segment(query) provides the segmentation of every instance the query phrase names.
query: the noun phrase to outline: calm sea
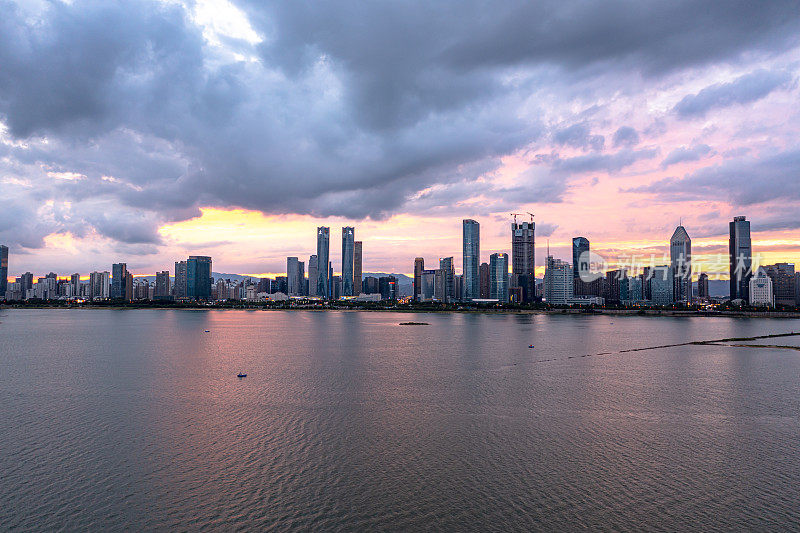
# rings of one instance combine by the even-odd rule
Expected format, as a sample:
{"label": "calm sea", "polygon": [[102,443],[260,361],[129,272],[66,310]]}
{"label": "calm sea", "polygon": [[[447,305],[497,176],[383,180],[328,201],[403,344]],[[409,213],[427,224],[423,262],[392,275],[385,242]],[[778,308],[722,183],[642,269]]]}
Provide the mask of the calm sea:
{"label": "calm sea", "polygon": [[[0,530],[419,530],[742,530],[800,529],[800,351],[776,348],[688,346],[619,353],[623,350],[689,341],[800,331],[800,321],[755,319],[334,312],[123,310],[0,310]],[[759,341],[797,346],[797,338]],[[423,326],[398,325],[410,320],[430,323]]]}

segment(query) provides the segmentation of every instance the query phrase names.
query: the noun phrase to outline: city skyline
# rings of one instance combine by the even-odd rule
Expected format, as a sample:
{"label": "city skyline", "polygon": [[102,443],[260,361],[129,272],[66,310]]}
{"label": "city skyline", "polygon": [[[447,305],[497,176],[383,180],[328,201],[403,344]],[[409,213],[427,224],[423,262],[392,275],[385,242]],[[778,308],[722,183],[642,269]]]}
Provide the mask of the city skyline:
{"label": "city skyline", "polygon": [[[78,0],[64,3],[12,2],[6,11],[0,39],[11,67],[0,72],[0,179],[5,210],[0,218],[0,238],[24,270],[86,272],[96,265],[125,260],[133,273],[154,273],[178,258],[201,252],[219,258],[220,270],[258,275],[281,272],[296,243],[307,245],[308,226],[358,227],[374,270],[408,273],[408,257],[452,255],[460,269],[462,253],[450,221],[471,218],[483,225],[482,249],[506,251],[504,226],[510,212],[536,212],[539,239],[550,239],[552,252],[566,259],[573,236],[586,234],[599,254],[649,253],[681,219],[692,235],[694,255],[726,253],[727,231],[717,223],[746,212],[765,262],[800,261],[800,225],[796,170],[800,161],[800,50],[796,5],[777,2],[761,5],[644,5],[634,12],[622,4],[576,9],[558,3],[541,7],[558,25],[525,30],[512,24],[513,20],[542,20],[526,5],[512,2],[489,12],[472,2],[397,8],[391,19],[412,28],[427,20],[420,35],[378,31],[386,16],[382,9],[277,7],[241,1],[166,5],[158,0],[102,6]],[[83,34],[116,44],[103,53],[80,39]],[[596,39],[610,34],[622,36],[611,48]],[[314,33],[315,22],[333,28],[322,37]],[[539,278],[545,257],[541,245],[536,256]],[[338,241],[330,254],[338,271]],[[758,21],[750,29],[735,21]],[[295,14],[309,25],[294,26]],[[278,29],[290,26],[292,39]]]}
{"label": "city skyline", "polygon": [[[750,252],[751,264],[756,265],[775,263],[794,263],[782,255],[775,256],[760,251],[760,241],[754,246],[750,245],[750,220],[745,216],[735,216],[732,221],[728,221],[729,228],[728,239],[724,244],[726,258],[722,258],[722,245],[716,247],[720,250],[713,254],[705,253],[692,253],[692,241],[683,225],[679,225],[672,231],[672,237],[660,242],[648,243],[648,248],[638,248],[639,253],[633,252],[625,255],[604,257],[603,252],[608,250],[602,246],[596,248],[596,242],[592,240],[591,252],[607,260],[609,267],[626,267],[633,260],[644,264],[648,261],[674,263],[675,241],[676,235],[683,235],[688,241],[688,248],[686,252],[690,257],[690,261],[700,264],[700,269],[688,267],[692,280],[696,280],[701,272],[711,276],[710,279],[730,279],[731,268],[729,262],[731,232],[735,222],[746,223],[748,244]],[[512,213],[511,234],[505,231],[506,244],[493,249],[488,249],[483,245],[480,230],[480,222],[472,219],[461,219],[459,239],[461,243],[462,252],[466,252],[467,227],[476,229],[470,231],[470,243],[474,239],[477,250],[477,265],[490,261],[491,253],[507,253],[509,257],[510,286],[515,286],[513,261],[515,243],[525,247],[525,236],[534,226],[532,213],[525,213],[531,218],[531,222],[517,222],[516,214]],[[290,276],[290,269],[287,260],[308,257],[309,275],[313,268],[312,263],[322,249],[325,253],[331,269],[329,275],[342,276],[343,271],[335,266],[346,266],[341,255],[333,255],[330,247],[330,226],[317,226],[316,254],[304,255],[308,250],[295,251],[295,255],[283,256],[284,270],[257,273],[217,270],[224,273],[254,277]],[[562,246],[552,246],[549,240],[547,247],[536,251],[535,270],[537,278],[543,279],[548,255],[574,265],[576,254],[576,240],[584,240],[581,249],[589,244],[585,237],[573,237],[566,252]],[[354,241],[356,227],[344,226],[341,230],[343,254],[346,248],[354,253],[354,259],[358,259],[359,270],[363,269],[361,254],[362,240]],[[409,269],[387,270],[370,267],[365,271],[402,274],[411,278],[415,276],[415,267],[412,256]],[[535,236],[535,229],[530,247],[520,248],[518,253],[519,269],[526,268]],[[464,273],[462,255],[451,254],[453,269],[462,274]],[[123,263],[126,273],[130,272],[133,277],[152,277],[154,272],[131,272],[127,263]],[[22,269],[18,271],[12,268],[7,270],[7,279],[12,282],[18,274],[34,271]],[[51,266],[45,268],[40,272],[67,271],[71,270]],[[424,240],[442,241],[440,236],[432,234]],[[3,251],[5,264],[8,264],[8,246]],[[81,271],[81,280],[89,280],[89,274]],[[328,281],[320,278],[314,269],[318,284]],[[431,255],[440,259],[448,254],[435,253]],[[58,278],[67,278],[73,274],[59,274]],[[93,265],[89,270],[94,271],[98,270],[98,265]],[[540,263],[538,258],[540,252],[545,256]],[[174,262],[176,266],[174,271],[178,276],[178,262]],[[443,248],[447,250],[452,248],[451,242]],[[304,268],[304,262],[300,260],[300,268]]]}

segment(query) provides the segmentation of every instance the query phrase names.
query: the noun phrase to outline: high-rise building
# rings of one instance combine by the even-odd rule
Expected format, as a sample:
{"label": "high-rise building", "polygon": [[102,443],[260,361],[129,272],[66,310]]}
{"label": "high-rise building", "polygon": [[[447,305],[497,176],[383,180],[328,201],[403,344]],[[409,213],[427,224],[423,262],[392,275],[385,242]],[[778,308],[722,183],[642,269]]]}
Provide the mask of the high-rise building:
{"label": "high-rise building", "polygon": [[420,257],[416,257],[414,263],[413,299],[417,301],[421,300],[422,276],[424,269],[424,258]]}
{"label": "high-rise building", "polygon": [[175,275],[173,291],[175,299],[182,299],[186,298],[188,294],[187,275],[187,261],[180,261],[175,263]]}
{"label": "high-rise building", "polygon": [[703,299],[710,299],[709,286],[709,281],[707,273],[701,273],[698,278],[698,298]]}
{"label": "high-rise building", "polygon": [[378,281],[380,294],[382,300],[397,300],[398,288],[397,278],[394,276],[387,276],[385,277],[380,277]]}
{"label": "high-rise building", "polygon": [[757,272],[751,278],[748,283],[749,285],[749,304],[753,306],[765,306],[774,307],[774,296],[772,279],[767,274],[765,268],[758,268]]}
{"label": "high-rise building", "polygon": [[488,299],[490,292],[490,269],[489,264],[484,262],[480,265],[479,269],[480,287],[480,299]]}
{"label": "high-rise building", "polygon": [[4,298],[7,289],[8,269],[8,247],[4,245],[0,245],[0,298]]}
{"label": "high-rise building", "polygon": [[680,224],[675,230],[670,240],[670,263],[674,276],[674,281],[673,296],[676,302],[690,302],[692,298],[691,283],[692,272],[691,269],[691,240],[685,228]]}
{"label": "high-rise building", "polygon": [[80,296],[80,289],[81,285],[80,278],[80,273],[75,273],[70,276],[70,281],[69,283],[71,287],[70,291],[72,296],[76,297]]}
{"label": "high-rise building", "polygon": [[316,284],[316,295],[329,300],[331,296],[330,288],[329,251],[330,227],[317,227],[317,247],[318,269]]}
{"label": "high-rise building", "polygon": [[159,300],[169,300],[171,292],[170,291],[171,287],[170,272],[167,270],[156,273],[156,280],[154,292],[154,299]]}
{"label": "high-rise building", "polygon": [[111,294],[111,298],[126,298],[126,288],[128,273],[126,263],[117,263],[112,265],[112,275]]}
{"label": "high-rise building", "polygon": [[579,279],[581,271],[588,272],[590,267],[589,263],[590,241],[584,237],[575,237],[572,241],[572,251],[573,279]]}
{"label": "high-rise building", "polygon": [[650,299],[653,305],[664,306],[672,305],[674,298],[673,294],[674,286],[673,282],[674,276],[670,265],[652,267],[648,271],[649,291]]}
{"label": "high-rise building", "polygon": [[574,296],[573,285],[574,283],[573,270],[569,263],[548,255],[546,259],[545,269],[544,286],[544,298],[547,303],[553,305],[567,305]]}
{"label": "high-rise building", "polygon": [[750,222],[743,216],[737,216],[729,224],[730,289],[730,300],[743,299],[745,303],[749,301],[749,281],[752,276],[752,250],[750,232]]}
{"label": "high-rise building", "polygon": [[317,255],[312,255],[309,257],[308,276],[308,296],[314,297],[318,296],[317,289],[317,284],[319,272],[319,263]]}
{"label": "high-rise building", "polygon": [[419,300],[424,301],[429,301],[435,299],[436,276],[437,270],[423,270],[420,279],[420,289]]}
{"label": "high-rise building", "polygon": [[288,295],[293,296],[297,296],[302,295],[302,283],[304,275],[301,271],[300,265],[302,264],[297,257],[287,257],[287,283]]}
{"label": "high-rise building", "polygon": [[362,246],[362,241],[354,241],[353,284],[353,295],[358,296],[362,291],[362,269],[363,265],[362,260],[363,260],[362,253],[363,253]]}
{"label": "high-rise building", "polygon": [[511,226],[512,232],[512,279],[515,286],[522,286],[523,290],[523,297],[525,301],[533,301],[535,298],[535,226],[534,221],[517,223],[515,219]]}
{"label": "high-rise building", "polygon": [[776,306],[786,306],[795,307],[796,282],[795,277],[795,265],[791,263],[777,263],[772,265],[767,265],[763,267],[766,273],[772,281],[774,301]]}
{"label": "high-rise building", "polygon": [[379,293],[379,279],[372,276],[368,276],[364,278],[362,285],[362,290],[364,294],[374,294]]}
{"label": "high-rise building", "polygon": [[479,275],[480,253],[480,226],[477,221],[470,219],[464,219],[462,222],[462,230],[463,268],[462,272],[463,294],[457,295],[466,300],[478,299],[480,295],[480,280]]}
{"label": "high-rise building", "polygon": [[606,277],[604,287],[605,291],[605,298],[608,303],[618,304],[629,299],[628,290],[628,274],[626,269],[611,270],[606,272]]}
{"label": "high-rise building", "polygon": [[508,269],[508,254],[502,253],[490,254],[489,268],[490,272],[490,298],[497,299],[503,303],[508,301],[509,276]]}
{"label": "high-rise building", "polygon": [[437,280],[437,285],[439,289],[437,292],[437,299],[445,303],[451,303],[455,298],[455,275],[453,257],[448,257],[439,259],[439,280]]}
{"label": "high-rise building", "polygon": [[106,299],[110,298],[110,291],[111,275],[107,270],[102,272],[94,272],[90,273],[89,290],[89,298],[92,300]]}
{"label": "high-rise building", "polygon": [[196,300],[211,300],[212,272],[212,261],[211,257],[205,256],[190,256],[186,262],[187,268],[187,272],[186,276],[187,282],[187,297]]}
{"label": "high-rise building", "polygon": [[341,277],[342,283],[342,287],[341,296],[354,296],[354,255],[355,231],[354,227],[342,227],[342,273]]}

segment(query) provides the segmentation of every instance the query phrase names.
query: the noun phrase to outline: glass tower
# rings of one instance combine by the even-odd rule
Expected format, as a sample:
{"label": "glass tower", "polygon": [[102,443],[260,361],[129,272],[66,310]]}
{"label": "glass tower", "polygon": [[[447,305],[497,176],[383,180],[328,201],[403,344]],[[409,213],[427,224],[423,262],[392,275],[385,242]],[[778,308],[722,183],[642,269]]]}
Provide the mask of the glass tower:
{"label": "glass tower", "polygon": [[750,232],[750,222],[743,216],[737,216],[729,225],[730,234],[729,243],[730,271],[730,300],[741,299],[749,302],[749,281],[752,276],[752,252]]}
{"label": "glass tower", "polygon": [[475,299],[480,297],[480,279],[479,275],[480,241],[480,225],[476,220],[466,219],[463,222],[463,294],[463,298],[467,300]]}
{"label": "glass tower", "polygon": [[205,256],[189,256],[187,263],[187,297],[199,300],[209,300],[211,297],[211,279],[212,261],[211,257]]}
{"label": "glass tower", "polygon": [[316,288],[316,295],[324,299],[329,299],[331,295],[330,288],[329,261],[330,227],[317,227],[317,256],[318,266],[317,279],[315,280]]}
{"label": "glass tower", "polygon": [[5,293],[7,289],[8,267],[8,247],[4,245],[0,245],[0,299],[5,298]]}
{"label": "glass tower", "polygon": [[508,302],[508,255],[504,253],[495,253],[490,256],[489,271],[490,269],[490,298],[497,299],[501,302]]}
{"label": "glass tower", "polygon": [[670,241],[670,250],[671,266],[674,277],[673,297],[676,302],[687,302],[691,301],[692,292],[691,269],[691,240],[683,225],[677,227]]}
{"label": "glass tower", "polygon": [[342,227],[342,296],[354,296],[354,247],[355,243],[354,236],[355,231],[353,227]]}

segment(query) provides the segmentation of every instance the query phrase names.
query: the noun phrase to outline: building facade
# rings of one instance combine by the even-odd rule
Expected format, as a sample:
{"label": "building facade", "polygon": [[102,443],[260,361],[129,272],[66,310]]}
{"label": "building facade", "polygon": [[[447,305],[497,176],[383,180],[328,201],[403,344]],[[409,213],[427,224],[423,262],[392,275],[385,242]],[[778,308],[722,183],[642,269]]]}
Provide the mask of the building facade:
{"label": "building facade", "polygon": [[166,300],[170,298],[171,290],[170,283],[171,285],[170,275],[169,271],[156,272],[156,276],[154,292],[154,299],[161,300]]}
{"label": "building facade", "polygon": [[755,274],[749,281],[749,305],[757,307],[774,307],[774,296],[772,279],[767,274],[765,268],[759,268]]}
{"label": "building facade", "polygon": [[681,225],[676,228],[670,240],[670,265],[674,274],[673,283],[673,296],[676,302],[687,303],[691,301],[692,293],[691,286],[691,278],[692,274],[691,267],[691,240],[685,228]]}
{"label": "building facade", "polygon": [[329,267],[330,261],[329,257],[330,227],[317,227],[317,250],[318,270],[316,280],[316,295],[325,299],[331,298],[330,287],[330,276]]}
{"label": "building facade", "polygon": [[9,251],[8,247],[4,245],[0,245],[0,297],[5,297],[5,293],[7,289],[8,267],[8,263]]}
{"label": "building facade", "polygon": [[793,307],[796,305],[795,300],[796,290],[795,265],[791,263],[776,263],[776,264],[764,266],[764,270],[770,278],[772,282],[774,301],[775,306],[786,306]]}
{"label": "building facade", "polygon": [[707,273],[701,273],[698,278],[698,298],[706,300],[710,298],[709,285],[709,281]]}
{"label": "building facade", "polygon": [[470,219],[464,219],[462,222],[462,240],[463,262],[462,272],[463,292],[458,295],[466,300],[478,299],[480,295],[480,281],[479,274],[480,252],[480,226],[477,221]]}
{"label": "building facade", "polygon": [[567,262],[547,256],[545,265],[544,290],[544,298],[547,303],[553,305],[567,305],[574,296],[573,285],[574,280],[572,267]]}
{"label": "building facade", "polygon": [[187,268],[187,297],[196,300],[211,300],[212,271],[212,259],[208,256],[190,256],[186,262]]}
{"label": "building facade", "polygon": [[354,265],[355,231],[354,227],[342,227],[342,268],[341,273],[342,285],[341,296],[353,296],[359,294],[355,291],[354,280]]}
{"label": "building facade", "polygon": [[737,216],[729,225],[729,246],[730,268],[730,300],[740,299],[749,302],[749,281],[752,276],[752,251],[750,231],[750,222],[743,216]]}
{"label": "building facade", "polygon": [[511,267],[513,284],[516,286],[522,286],[525,301],[531,301],[535,299],[535,226],[534,221],[518,223],[515,221],[511,223],[512,243],[512,248]]}
{"label": "building facade", "polygon": [[112,265],[111,298],[125,298],[127,274],[128,275],[126,263],[117,263]]}
{"label": "building facade", "polygon": [[423,298],[421,296],[422,292],[422,275],[424,271],[424,258],[420,257],[416,257],[414,263],[414,269],[413,292],[413,300],[419,301]]}
{"label": "building facade", "polygon": [[508,254],[502,253],[495,253],[490,256],[489,266],[490,276],[490,298],[498,300],[503,303],[507,302],[509,297],[509,261]]}
{"label": "building facade", "polygon": [[670,306],[674,301],[674,296],[673,292],[674,286],[674,276],[671,266],[665,265],[650,268],[648,272],[649,282],[649,294],[652,304],[658,306]]}
{"label": "building facade", "polygon": [[353,291],[356,296],[362,292],[363,262],[363,248],[362,241],[355,241],[354,244]]}
{"label": "building facade", "polygon": [[489,264],[484,262],[480,265],[479,269],[480,287],[480,299],[488,299],[490,292],[490,269]]}

